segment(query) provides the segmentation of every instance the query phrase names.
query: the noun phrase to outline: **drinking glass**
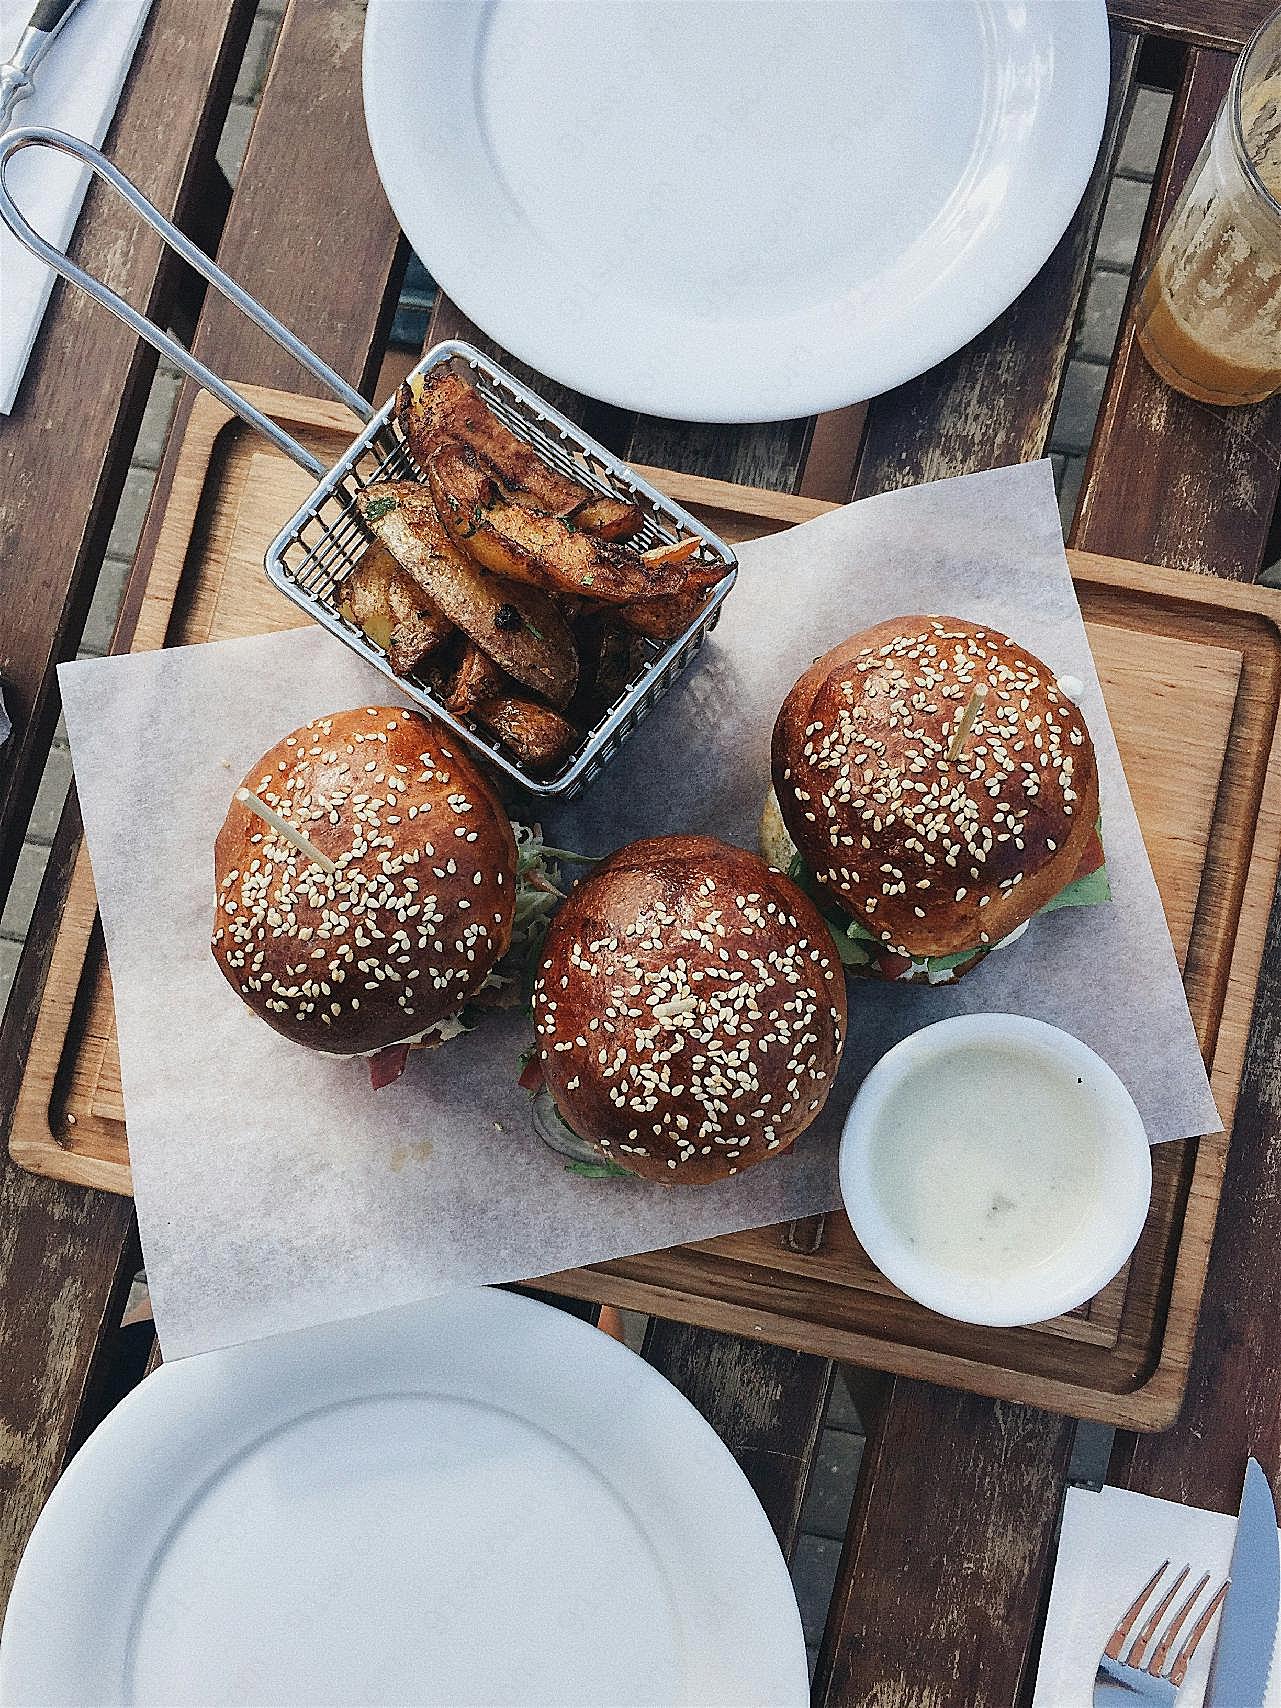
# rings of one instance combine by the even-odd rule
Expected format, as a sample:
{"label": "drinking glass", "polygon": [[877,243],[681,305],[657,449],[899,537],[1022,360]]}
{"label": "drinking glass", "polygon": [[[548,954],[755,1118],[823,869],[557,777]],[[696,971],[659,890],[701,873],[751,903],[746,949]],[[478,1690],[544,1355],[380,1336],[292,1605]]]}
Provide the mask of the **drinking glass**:
{"label": "drinking glass", "polygon": [[1137,337],[1147,361],[1166,382],[1191,397],[1210,404],[1237,405],[1258,401],[1281,389],[1281,12],[1279,8],[1259,27],[1238,60],[1227,96],[1161,239],[1145,281],[1138,312]]}

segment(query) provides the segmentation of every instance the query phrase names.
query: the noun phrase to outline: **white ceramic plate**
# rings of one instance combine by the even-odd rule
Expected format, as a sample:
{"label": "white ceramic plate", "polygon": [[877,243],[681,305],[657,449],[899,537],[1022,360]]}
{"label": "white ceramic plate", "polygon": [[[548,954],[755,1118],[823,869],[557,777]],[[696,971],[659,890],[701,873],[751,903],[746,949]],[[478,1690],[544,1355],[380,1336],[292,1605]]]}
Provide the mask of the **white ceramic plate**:
{"label": "white ceramic plate", "polygon": [[582,1322],[515,1296],[486,1290],[164,1365],[112,1413],[72,1462],[42,1514],[17,1573],[0,1646],[0,1700],[5,1704],[376,1704],[702,1705],[808,1704],[807,1658],[787,1569],[762,1510],[726,1447],[683,1397],[639,1358]]}
{"label": "white ceramic plate", "polygon": [[373,152],[394,211],[426,266],[461,309],[512,353],[558,381],[626,407],[688,420],[745,421],[796,417],[872,396],[924,371],[969,341],[1016,297],[1048,257],[1081,197],[1101,139],[1110,77],[1105,0],[370,0],[364,46],[364,99]]}

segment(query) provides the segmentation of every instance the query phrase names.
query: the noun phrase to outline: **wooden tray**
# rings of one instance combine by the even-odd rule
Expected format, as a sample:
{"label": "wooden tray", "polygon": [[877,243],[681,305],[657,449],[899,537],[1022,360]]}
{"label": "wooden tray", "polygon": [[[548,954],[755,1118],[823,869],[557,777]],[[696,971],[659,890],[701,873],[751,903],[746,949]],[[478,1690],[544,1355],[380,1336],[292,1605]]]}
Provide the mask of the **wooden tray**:
{"label": "wooden tray", "polygon": [[[996,1331],[947,1322],[901,1297],[867,1261],[842,1213],[735,1235],[549,1277],[556,1289],[850,1361],[1139,1429],[1163,1428],[1175,1417],[1186,1378],[1227,1149],[1223,1135],[1155,1149],[1153,1206],[1145,1233],[1126,1271],[1084,1309],[1035,1328]],[[1077,553],[1068,554],[1220,1109],[1230,1126],[1241,1075],[1268,914],[1281,857],[1281,763],[1281,730],[1281,599],[1265,590]],[[309,489],[309,479],[211,399],[202,396],[191,416],[149,581],[132,590],[121,625],[134,650],[263,632],[307,621],[265,582],[263,549]],[[10,1136],[13,1159],[36,1172],[127,1194],[131,1185],[112,1004],[88,857],[82,849],[75,869]],[[778,530],[831,509],[829,504],[650,469],[648,475],[734,542]],[[262,407],[331,462],[350,439],[351,423],[337,406],[247,387]]]}

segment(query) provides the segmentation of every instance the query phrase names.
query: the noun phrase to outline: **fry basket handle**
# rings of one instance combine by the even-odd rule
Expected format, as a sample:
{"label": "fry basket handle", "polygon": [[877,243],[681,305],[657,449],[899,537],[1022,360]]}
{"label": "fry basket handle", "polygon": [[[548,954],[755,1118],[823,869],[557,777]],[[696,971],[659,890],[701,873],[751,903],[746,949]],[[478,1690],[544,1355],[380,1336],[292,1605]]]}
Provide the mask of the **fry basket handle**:
{"label": "fry basket handle", "polygon": [[0,138],[0,218],[20,242],[64,278],[98,302],[316,478],[325,475],[327,467],[278,424],[243,397],[166,332],[44,238],[31,226],[13,200],[5,177],[12,158],[25,148],[46,147],[71,155],[112,186],[178,255],[323,384],[364,423],[374,414],[367,401],[340,376],[250,296],[153,205],[97,148],[67,133],[39,125],[17,128]]}

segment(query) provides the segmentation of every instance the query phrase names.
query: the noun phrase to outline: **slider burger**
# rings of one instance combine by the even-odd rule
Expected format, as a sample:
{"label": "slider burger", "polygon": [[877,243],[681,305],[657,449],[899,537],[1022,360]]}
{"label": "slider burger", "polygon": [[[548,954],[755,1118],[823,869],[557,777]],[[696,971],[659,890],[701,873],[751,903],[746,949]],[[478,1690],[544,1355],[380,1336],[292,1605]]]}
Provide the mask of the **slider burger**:
{"label": "slider burger", "polygon": [[954,980],[1021,934],[1036,913],[1106,900],[1110,897],[1099,831],[1098,779],[1093,744],[1077,704],[1083,686],[1074,678],[1058,678],[1046,664],[993,628],[952,617],[904,615],[869,628],[823,655],[795,684],[777,717],[772,744],[773,789],[762,818],[761,845],[767,859],[793,876],[820,905],[847,968],[860,975],[941,983]]}
{"label": "slider burger", "polygon": [[224,976],[249,1007],[285,1038],[331,1054],[370,1057],[374,1088],[400,1077],[411,1046],[437,1044],[469,1028],[480,1008],[505,1005],[518,995],[516,976],[503,961],[545,927],[547,910],[560,895],[545,873],[541,844],[531,831],[513,828],[489,784],[441,727],[402,707],[364,707],[319,718],[285,736],[250,770],[232,801],[214,847],[216,901],[211,948]]}
{"label": "slider burger", "polygon": [[753,855],[705,836],[667,836],[632,843],[601,862],[560,907],[550,926],[534,987],[533,1014],[544,1082],[566,1124],[610,1161],[634,1174],[665,1183],[700,1184],[724,1178],[788,1149],[824,1106],[835,1075],[845,1033],[846,999],[840,963],[817,909],[793,883]]}

